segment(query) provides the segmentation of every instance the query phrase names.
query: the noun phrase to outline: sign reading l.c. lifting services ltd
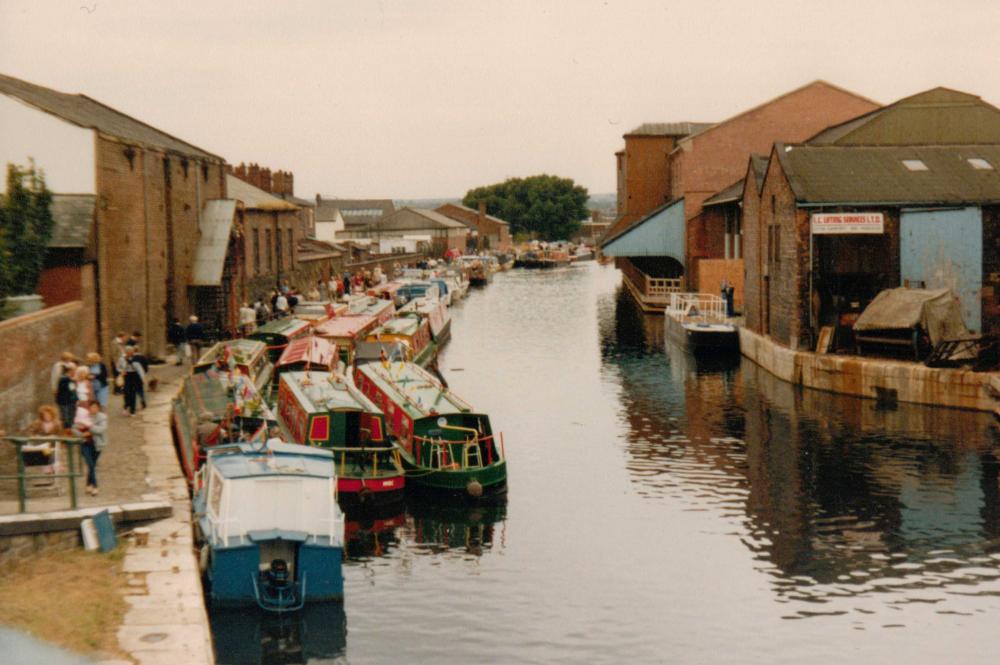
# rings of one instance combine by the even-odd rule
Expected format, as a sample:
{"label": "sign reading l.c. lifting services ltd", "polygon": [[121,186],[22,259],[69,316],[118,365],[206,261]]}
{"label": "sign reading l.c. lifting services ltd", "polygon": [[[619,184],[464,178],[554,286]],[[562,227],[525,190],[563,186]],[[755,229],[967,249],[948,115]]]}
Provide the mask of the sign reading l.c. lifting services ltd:
{"label": "sign reading l.c. lifting services ltd", "polygon": [[884,234],[884,213],[816,213],[811,215],[811,233],[819,235],[868,234]]}

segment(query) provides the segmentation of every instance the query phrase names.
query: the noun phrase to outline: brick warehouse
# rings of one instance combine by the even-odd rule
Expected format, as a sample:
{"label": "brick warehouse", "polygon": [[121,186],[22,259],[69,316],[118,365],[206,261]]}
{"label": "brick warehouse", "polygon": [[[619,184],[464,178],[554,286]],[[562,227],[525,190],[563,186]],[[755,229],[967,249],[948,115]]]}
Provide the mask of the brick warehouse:
{"label": "brick warehouse", "polygon": [[[775,144],[763,180],[749,168],[743,194],[746,249],[746,326],[790,349],[814,348],[820,327],[831,326],[837,331],[835,348],[851,349],[850,329],[854,319],[880,291],[901,286],[952,289],[961,304],[963,320],[972,332],[992,333],[1000,330],[1000,174],[1000,111],[972,95],[936,88],[822,132],[802,145]],[[871,228],[835,230],[815,228],[828,215],[865,215]]]}
{"label": "brick warehouse", "polygon": [[46,173],[48,187],[56,193],[79,193],[96,195],[95,220],[97,275],[96,321],[100,346],[107,355],[112,336],[119,330],[143,330],[150,354],[161,355],[166,352],[166,328],[170,317],[186,318],[192,308],[188,295],[196,248],[200,238],[199,223],[206,200],[225,197],[223,159],[82,95],[66,94],[0,74],[0,127],[8,128],[0,135],[0,161],[23,163],[31,156]]}
{"label": "brick warehouse", "polygon": [[[606,255],[615,256],[618,266],[639,257],[647,270],[665,269],[651,275],[635,265],[642,273],[654,278],[682,276],[687,289],[715,291],[719,284],[699,284],[699,262],[704,259],[728,260],[726,264],[713,266],[712,279],[725,279],[731,283],[742,283],[743,261],[724,251],[726,220],[715,215],[713,211],[703,216],[703,202],[744,177],[746,161],[752,153],[766,153],[774,142],[780,140],[803,140],[834,123],[841,122],[878,108],[877,103],[823,81],[815,81],[766,102],[717,124],[696,127],[686,136],[673,131],[672,144],[664,165],[656,154],[637,160],[634,148],[627,148],[624,155],[619,154],[619,183],[626,182],[626,195],[635,200],[638,191],[644,192],[641,201],[662,207],[642,212],[646,216],[636,221],[633,216],[641,210],[627,200],[625,212],[605,238],[601,247]],[[652,247],[645,240],[638,244],[625,235],[651,220],[654,225],[678,227],[677,232],[656,234],[671,238],[672,246]],[[729,220],[730,235],[739,236],[738,220]],[[655,153],[663,152],[665,146],[649,143]],[[633,285],[632,292],[641,294],[643,288]],[[653,181],[637,189],[645,179]]]}
{"label": "brick warehouse", "polygon": [[[476,250],[491,249],[503,252],[510,251],[512,244],[509,223],[501,219],[486,213],[485,202],[479,202],[478,211],[456,203],[446,203],[434,210],[439,213],[464,224],[475,234]],[[474,241],[470,237],[470,244]]]}

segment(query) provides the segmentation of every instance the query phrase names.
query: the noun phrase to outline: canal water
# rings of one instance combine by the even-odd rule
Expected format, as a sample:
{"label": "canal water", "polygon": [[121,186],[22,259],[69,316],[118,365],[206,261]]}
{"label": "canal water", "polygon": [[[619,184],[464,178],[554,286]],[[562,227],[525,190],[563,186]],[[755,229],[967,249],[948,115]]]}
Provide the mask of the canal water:
{"label": "canal water", "polygon": [[1000,601],[1000,438],[987,415],[862,400],[791,388],[744,360],[699,365],[663,339],[662,319],[641,315],[621,292],[620,275],[611,267],[592,264],[550,271],[509,271],[453,309],[453,339],[440,358],[441,370],[455,391],[492,417],[494,429],[503,431],[509,463],[509,499],[503,507],[442,509],[416,505],[383,520],[351,525],[345,604],[319,607],[292,619],[215,613],[213,619],[219,662],[482,663],[889,663],[993,663]]}

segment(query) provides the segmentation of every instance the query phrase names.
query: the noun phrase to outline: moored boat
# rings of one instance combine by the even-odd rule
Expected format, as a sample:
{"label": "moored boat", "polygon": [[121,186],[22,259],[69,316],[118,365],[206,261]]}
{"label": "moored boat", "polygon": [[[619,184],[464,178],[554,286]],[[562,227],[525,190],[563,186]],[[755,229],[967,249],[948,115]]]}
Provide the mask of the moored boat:
{"label": "moored boat", "polygon": [[197,537],[202,549],[201,561],[208,584],[208,595],[214,605],[257,605],[268,611],[295,611],[309,602],[343,599],[342,571],[344,516],[338,505],[333,452],[321,449],[274,442],[262,444],[241,443],[211,449],[199,477],[193,505],[197,519]]}
{"label": "moored boat", "polygon": [[358,343],[356,357],[357,364],[385,359],[399,358],[425,367],[432,362],[437,355],[438,345],[434,340],[429,319],[421,316],[415,312],[403,312],[368,334],[364,340]]}
{"label": "moored boat", "polygon": [[275,365],[273,383],[277,384],[282,373],[309,370],[336,371],[340,363],[336,345],[324,338],[311,335],[292,340],[285,348]]}
{"label": "moored boat", "polygon": [[225,373],[237,368],[241,370],[242,374],[250,378],[258,390],[263,390],[272,378],[273,368],[265,343],[257,340],[243,339],[234,339],[217,343],[205,352],[192,368],[192,374],[212,372]]}
{"label": "moored boat", "polygon": [[483,257],[472,255],[459,257],[459,260],[465,269],[468,277],[469,284],[473,286],[483,286],[488,284],[493,278],[493,272],[489,267]]}
{"label": "moored boat", "polygon": [[369,398],[384,409],[388,428],[402,452],[401,459],[406,470],[408,487],[474,500],[503,496],[507,492],[506,461],[502,443],[497,441],[487,415],[473,412],[471,406],[455,395],[428,372],[416,364],[403,362],[380,362],[360,365],[355,369],[355,385]]}
{"label": "moored boat", "polygon": [[310,322],[306,320],[294,317],[284,317],[270,321],[259,327],[252,333],[248,335],[248,339],[255,340],[262,342],[267,346],[268,355],[272,363],[276,362],[290,341],[309,335],[312,329]]}
{"label": "moored boat", "polygon": [[355,348],[358,341],[364,339],[367,334],[378,326],[378,319],[370,315],[346,315],[332,318],[315,327],[316,335],[336,344],[342,360],[348,365],[354,364]]}
{"label": "moored boat", "polygon": [[344,510],[375,508],[402,501],[405,485],[405,479],[398,452],[386,437],[383,412],[352,385],[351,379],[321,371],[288,372],[281,375],[277,403],[278,421],[285,436],[291,442],[333,450],[337,470],[339,499]]}

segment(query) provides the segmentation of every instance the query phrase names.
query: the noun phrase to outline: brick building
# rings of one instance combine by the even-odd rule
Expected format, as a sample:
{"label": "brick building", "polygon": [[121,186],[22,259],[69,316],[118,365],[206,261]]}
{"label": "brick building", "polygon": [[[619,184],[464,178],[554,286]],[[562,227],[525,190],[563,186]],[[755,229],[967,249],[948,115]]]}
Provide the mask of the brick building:
{"label": "brick building", "polygon": [[288,171],[276,170],[261,166],[255,163],[245,164],[241,162],[238,166],[227,165],[228,173],[260,190],[291,203],[297,207],[303,236],[308,237],[316,237],[315,215],[316,203],[311,200],[299,198],[294,195],[294,174]]}
{"label": "brick building", "polygon": [[468,232],[466,225],[433,210],[408,207],[404,207],[369,228],[370,237],[375,239],[411,236],[431,236],[431,256],[442,257],[450,250],[465,251]]}
{"label": "brick building", "polygon": [[[815,81],[716,124],[697,127],[689,135],[673,137],[673,144],[663,163],[656,155],[644,161],[645,175],[626,147],[624,167],[619,166],[619,183],[624,181],[626,194],[644,205],[670,203],[666,209],[648,210],[637,221],[632,218],[643,206],[632,209],[628,200],[618,202],[625,212],[601,244],[605,255],[614,256],[619,267],[633,258],[624,253],[637,243],[624,239],[641,224],[651,223],[661,226],[680,226],[680,245],[652,247],[645,243],[639,246],[646,264],[656,264],[656,258],[670,259],[670,275],[680,270],[686,289],[715,292],[722,280],[737,284],[742,281],[743,267],[742,258],[726,258],[725,241],[727,225],[733,242],[739,243],[740,226],[739,217],[721,218],[713,212],[702,215],[704,201],[732,186],[744,176],[748,157],[755,153],[767,153],[775,141],[802,141],[824,128],[878,108],[877,103],[822,81]],[[711,279],[699,280],[699,263],[703,258],[724,261],[710,266]],[[678,233],[655,233],[659,237],[677,239]]]}
{"label": "brick building", "polygon": [[224,159],[83,95],[64,93],[0,74],[0,162],[26,163],[30,156],[45,170],[49,189],[56,192],[88,194],[95,196],[94,247],[97,269],[94,313],[99,342],[106,355],[112,337],[118,330],[143,330],[150,354],[159,355],[166,351],[166,325],[172,316],[185,317],[191,309],[188,294],[196,248],[200,238],[199,223],[207,200],[225,197]]}
{"label": "brick building", "polygon": [[460,222],[470,229],[470,244],[474,245],[477,250],[491,249],[506,252],[512,248],[512,241],[509,223],[499,218],[487,214],[485,202],[480,201],[477,211],[463,205],[452,203],[447,203],[434,210],[451,219]]}
{"label": "brick building", "polygon": [[336,223],[338,215],[343,221],[343,230],[335,229],[337,240],[346,239],[370,238],[369,228],[395,213],[396,209],[392,199],[350,199],[324,198],[317,193],[316,198],[316,219],[328,223],[332,221]]}
{"label": "brick building", "polygon": [[775,144],[763,180],[749,167],[742,197],[745,238],[746,282],[746,326],[788,348],[814,348],[820,327],[848,330],[855,317],[881,290],[903,286],[953,289],[960,301],[965,325],[976,333],[1000,331],[1000,111],[972,95],[938,88],[906,99],[820,132],[804,144]]}

